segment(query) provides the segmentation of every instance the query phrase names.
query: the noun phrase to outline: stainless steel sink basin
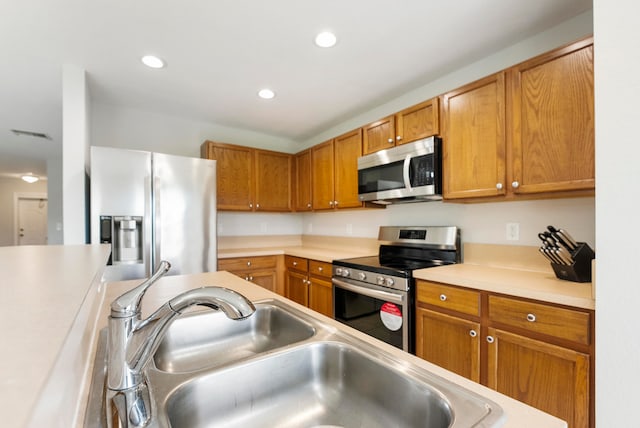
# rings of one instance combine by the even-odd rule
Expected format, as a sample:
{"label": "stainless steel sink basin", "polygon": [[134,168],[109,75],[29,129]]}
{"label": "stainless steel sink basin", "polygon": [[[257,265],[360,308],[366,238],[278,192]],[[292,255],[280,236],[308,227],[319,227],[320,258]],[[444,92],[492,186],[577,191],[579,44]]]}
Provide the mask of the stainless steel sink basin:
{"label": "stainless steel sink basin", "polygon": [[367,349],[356,348],[351,344],[331,341],[310,344],[213,372],[188,382],[169,395],[166,406],[166,416],[171,427],[280,427],[385,427],[413,427],[430,428],[491,426],[480,423],[493,412],[485,401],[460,389],[455,391],[445,386],[442,379],[425,377],[419,373],[408,373],[406,368],[373,356]]}
{"label": "stainless steel sink basin", "polygon": [[240,321],[228,319],[222,312],[210,311],[185,315],[173,322],[167,331],[154,357],[154,362],[157,369],[172,373],[184,373],[221,365],[305,340],[313,336],[315,332],[313,326],[294,314],[291,308],[274,301],[273,302],[256,304],[256,312],[250,317]]}

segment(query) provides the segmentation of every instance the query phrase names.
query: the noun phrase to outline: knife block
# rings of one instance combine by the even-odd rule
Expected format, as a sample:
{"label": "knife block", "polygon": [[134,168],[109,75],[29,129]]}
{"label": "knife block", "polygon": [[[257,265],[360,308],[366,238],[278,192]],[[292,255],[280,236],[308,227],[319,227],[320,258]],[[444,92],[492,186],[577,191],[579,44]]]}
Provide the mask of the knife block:
{"label": "knife block", "polygon": [[587,243],[578,242],[577,248],[572,251],[571,254],[574,261],[573,265],[563,265],[551,262],[551,265],[557,277],[557,278],[575,282],[591,282],[592,278],[592,265],[591,261],[595,258],[595,253],[589,246]]}

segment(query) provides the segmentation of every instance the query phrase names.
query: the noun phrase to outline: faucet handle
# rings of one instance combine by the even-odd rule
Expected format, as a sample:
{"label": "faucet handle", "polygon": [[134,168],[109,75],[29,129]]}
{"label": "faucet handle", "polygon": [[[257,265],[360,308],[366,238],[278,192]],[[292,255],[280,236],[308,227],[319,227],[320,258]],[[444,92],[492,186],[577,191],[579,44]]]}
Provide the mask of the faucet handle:
{"label": "faucet handle", "polygon": [[147,289],[165,274],[171,268],[171,264],[167,261],[162,260],[160,263],[157,270],[153,273],[153,275],[136,287],[126,292],[114,300],[111,304],[111,316],[115,318],[124,318],[134,316],[140,312],[141,301]]}

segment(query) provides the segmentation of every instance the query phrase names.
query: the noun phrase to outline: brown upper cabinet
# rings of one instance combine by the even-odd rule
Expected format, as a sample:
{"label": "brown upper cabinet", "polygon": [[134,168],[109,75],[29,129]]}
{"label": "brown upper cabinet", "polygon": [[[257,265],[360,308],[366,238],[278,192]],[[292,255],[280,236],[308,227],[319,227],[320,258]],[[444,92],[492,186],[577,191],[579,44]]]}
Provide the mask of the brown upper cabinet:
{"label": "brown upper cabinet", "polygon": [[512,172],[509,182],[511,190],[517,194],[552,192],[578,190],[594,190],[595,184],[594,87],[593,52],[593,39],[589,38],[531,59],[510,69],[511,79],[511,95],[513,136],[512,141]]}
{"label": "brown upper cabinet", "polygon": [[217,206],[219,210],[240,211],[291,211],[291,155],[284,153],[255,149],[246,147],[209,141],[205,141],[201,147],[201,157],[217,160]]}
{"label": "brown upper cabinet", "polygon": [[548,197],[592,194],[595,186],[593,39],[589,38],[533,58],[506,70],[472,83],[443,95],[443,198],[451,200],[494,197],[511,198],[541,195]]}
{"label": "brown upper cabinet", "polygon": [[363,127],[363,154],[368,154],[397,145],[404,144],[423,138],[434,135],[439,134],[440,130],[439,113],[439,98],[434,98],[403,110],[397,113],[370,124]]}
{"label": "brown upper cabinet", "polygon": [[361,129],[357,129],[311,148],[312,206],[313,210],[320,210],[361,207],[363,203],[358,200],[357,179],[357,158],[361,155],[362,141]]}
{"label": "brown upper cabinet", "polygon": [[295,211],[311,211],[313,206],[312,203],[312,188],[311,165],[311,149],[308,149],[295,155],[293,159],[293,172],[292,176],[293,196],[293,207]]}

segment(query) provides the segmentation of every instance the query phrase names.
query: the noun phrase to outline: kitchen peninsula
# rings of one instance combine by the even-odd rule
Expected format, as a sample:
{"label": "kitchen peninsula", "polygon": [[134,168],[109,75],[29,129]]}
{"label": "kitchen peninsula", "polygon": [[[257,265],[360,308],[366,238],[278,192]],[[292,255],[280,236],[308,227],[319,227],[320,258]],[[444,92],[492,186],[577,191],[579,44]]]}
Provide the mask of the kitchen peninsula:
{"label": "kitchen peninsula", "polygon": [[[97,331],[105,325],[108,305],[113,298],[136,285],[138,280],[105,285],[98,280],[109,252],[102,246],[52,247],[12,247],[0,249],[0,267],[4,273],[2,291],[3,302],[12,302],[2,316],[2,330],[7,352],[3,358],[2,385],[3,421],[9,426],[36,426],[45,420],[47,426],[81,426],[87,398],[87,388],[95,347]],[[502,406],[507,417],[504,427],[508,428],[567,427],[564,422],[413,356],[354,331],[349,332],[354,335],[382,349],[404,363],[418,366],[490,399]],[[284,298],[226,272],[215,272],[191,275],[164,277],[148,291],[143,302],[143,316],[147,315],[161,304],[182,291],[192,288],[211,285],[229,287],[254,300]],[[324,322],[338,329],[348,328],[330,319],[314,314]],[[307,308],[288,302],[301,311],[310,312]],[[39,349],[31,348],[32,342],[39,344]],[[65,379],[61,385],[56,379]]]}

